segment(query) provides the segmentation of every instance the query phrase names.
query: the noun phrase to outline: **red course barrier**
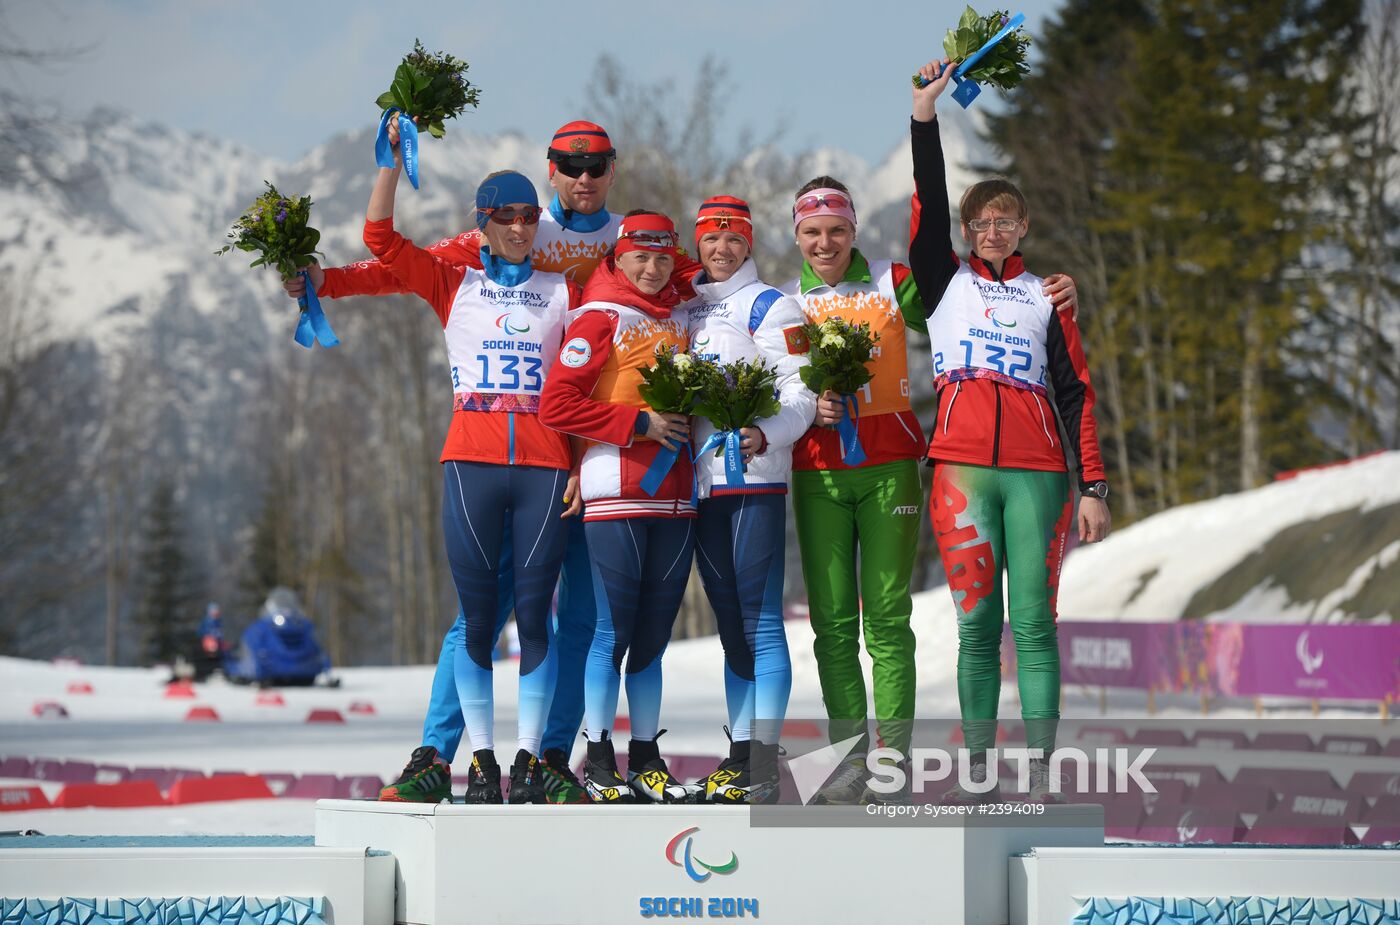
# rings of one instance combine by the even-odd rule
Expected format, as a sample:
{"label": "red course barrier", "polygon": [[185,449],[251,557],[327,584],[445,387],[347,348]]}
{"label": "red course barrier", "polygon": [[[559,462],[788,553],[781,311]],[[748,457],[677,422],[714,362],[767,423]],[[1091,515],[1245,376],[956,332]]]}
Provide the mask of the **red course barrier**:
{"label": "red course barrier", "polygon": [[174,783],[169,795],[169,803],[173,805],[249,799],[273,799],[274,795],[265,780],[259,775],[229,775],[206,778],[184,778]]}
{"label": "red course barrier", "polygon": [[332,709],[313,709],[309,714],[306,721],[309,723],[345,723],[344,718],[339,711]]}
{"label": "red course barrier", "polygon": [[89,695],[94,693],[91,683],[81,681],[70,682],[67,686],[67,693],[71,695]]}
{"label": "red course barrier", "polygon": [[52,805],[57,808],[96,807],[140,807],[166,805],[166,801],[155,781],[146,780],[112,784],[67,784],[54,800]]}
{"label": "red course barrier", "polygon": [[196,696],[192,682],[186,681],[177,681],[166,685],[164,697],[172,699],[190,699]]}
{"label": "red course barrier", "polygon": [[274,691],[260,691],[255,698],[255,704],[259,706],[285,706],[285,699],[281,693]]}
{"label": "red course barrier", "polygon": [[48,808],[51,804],[42,789],[36,786],[9,786],[0,788],[0,812],[15,811]]}
{"label": "red course barrier", "polygon": [[375,715],[377,712],[372,702],[366,701],[353,701],[348,708],[348,712],[357,715]]}
{"label": "red course barrier", "polygon": [[220,718],[217,712],[213,707],[207,706],[192,706],[185,716],[185,721],[219,722]]}
{"label": "red course barrier", "polygon": [[32,714],[36,717],[43,719],[63,719],[69,716],[68,712],[62,704],[54,701],[39,701],[32,706]]}

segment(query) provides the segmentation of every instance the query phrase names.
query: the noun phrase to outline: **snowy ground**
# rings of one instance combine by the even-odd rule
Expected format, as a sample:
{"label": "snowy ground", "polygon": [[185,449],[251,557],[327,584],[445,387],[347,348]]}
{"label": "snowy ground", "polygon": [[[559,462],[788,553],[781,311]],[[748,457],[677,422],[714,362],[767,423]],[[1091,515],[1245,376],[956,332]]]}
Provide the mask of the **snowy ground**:
{"label": "snowy ground", "polygon": [[[417,744],[433,668],[344,668],[340,689],[286,689],[284,707],[258,706],[255,690],[218,683],[199,685],[195,701],[164,698],[166,671],[54,665],[0,657],[0,755],[86,760],[100,763],[238,771],[394,776]],[[1077,549],[1068,560],[1060,598],[1063,618],[1172,619],[1171,602],[1209,581],[1286,524],[1323,513],[1400,500],[1400,454],[1392,453],[1248,492],[1170,511],[1121,532],[1102,545]],[[194,832],[225,834],[310,834],[313,828],[313,803],[305,800],[284,800],[132,810],[42,810],[0,815],[0,829],[33,828],[51,834],[144,834]],[[665,655],[664,753],[720,756],[725,750],[721,655],[717,637],[674,643]],[[922,718],[956,717],[956,623],[948,592],[943,588],[915,596],[913,623],[918,642],[917,714]],[[810,628],[803,620],[786,624],[795,669],[790,719],[823,719]],[[513,752],[516,695],[512,665],[500,662],[496,687],[498,752]],[[1067,690],[1065,717],[1090,718],[1099,714],[1098,691]],[[1145,716],[1145,692],[1113,691],[1109,710],[1123,716]],[[1196,700],[1158,697],[1159,717],[1200,715]],[[1157,567],[1149,606],[1125,603],[1139,575]],[[35,701],[61,701],[71,714],[67,720],[41,720],[30,714]],[[222,718],[220,723],[187,723],[182,719],[192,704],[213,706]],[[306,724],[310,709],[337,708],[347,717],[344,725]],[[1004,684],[1002,716],[1018,715],[1014,684]],[[1211,716],[1253,716],[1247,704],[1233,704]],[[75,680],[92,684],[93,695],[69,695],[66,687]],[[370,701],[374,717],[348,714],[353,701]],[[1304,707],[1271,712],[1274,717],[1310,715]],[[1335,709],[1325,713],[1357,719],[1359,711]]]}
{"label": "snowy ground", "polygon": [[[166,671],[56,665],[0,657],[0,755],[74,759],[103,763],[229,771],[394,775],[418,743],[432,667],[343,669],[340,689],[285,689],[285,707],[256,706],[254,689],[216,683],[198,685],[196,700],[164,698]],[[190,832],[229,834],[310,834],[313,828],[313,803],[290,799],[148,809],[100,810],[95,809],[12,812],[0,816],[0,829],[30,828],[50,834],[144,834]],[[726,749],[720,648],[717,637],[675,643],[666,654],[665,749],[668,753],[721,755]],[[956,642],[947,592],[929,593],[917,599],[915,621],[920,643],[920,706],[926,715],[949,716],[957,703],[952,678]],[[789,717],[823,718],[808,624],[801,620],[787,623],[795,676]],[[511,663],[497,663],[497,749],[504,752],[513,741],[516,693]],[[67,720],[40,720],[30,714],[35,701],[60,701],[71,714]],[[182,718],[193,704],[213,706],[223,720],[218,723],[187,723]],[[347,719],[345,725],[305,723],[312,708],[338,708]],[[355,716],[346,712],[350,703],[363,700],[374,704],[375,716]],[[83,680],[93,685],[93,695],[68,695],[68,683]],[[52,795],[60,786],[43,784]]]}

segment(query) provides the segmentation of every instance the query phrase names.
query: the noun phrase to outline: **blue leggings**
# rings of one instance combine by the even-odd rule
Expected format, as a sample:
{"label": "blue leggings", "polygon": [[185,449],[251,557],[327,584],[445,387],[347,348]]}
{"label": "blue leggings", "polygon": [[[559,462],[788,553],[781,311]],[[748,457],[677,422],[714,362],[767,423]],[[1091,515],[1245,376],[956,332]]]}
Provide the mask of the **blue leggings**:
{"label": "blue leggings", "polygon": [[611,731],[615,718],[624,660],[631,735],[636,740],[655,740],[659,730],[662,683],[661,661],[690,576],[694,542],[694,519],[648,518],[586,522],[597,607],[597,624],[585,671],[585,720],[588,739],[595,742]]}
{"label": "blue leggings", "polygon": [[715,613],[725,660],[724,679],[731,735],[735,742],[753,739],[777,744],[792,684],[792,667],[784,630],[782,607],[786,513],[786,496],[778,494],[716,496],[700,502],[697,544],[697,563],[708,598]]}
{"label": "blue leggings", "polygon": [[492,654],[497,636],[501,553],[509,521],[514,563],[515,610],[521,646],[518,731],[519,747],[538,755],[543,724],[553,693],[556,666],[551,644],[554,629],[548,612],[564,554],[566,531],[559,507],[568,473],[558,469],[452,461],[444,463],[443,523],[448,559],[464,616],[464,658],[454,658],[454,672],[463,717],[474,751],[493,748]]}
{"label": "blue leggings", "polygon": [[[591,565],[581,516],[568,519],[565,557],[559,585],[555,626],[556,682],[541,745],[542,750],[560,749],[568,756],[581,728],[584,707],[583,684],[584,668],[594,632],[596,614]],[[465,727],[455,679],[455,660],[465,658],[465,616],[460,612],[445,636],[433,680],[421,743],[435,747],[446,762],[454,761]],[[514,580],[512,542],[505,538],[502,545],[499,606],[494,634],[498,637],[514,609]]]}

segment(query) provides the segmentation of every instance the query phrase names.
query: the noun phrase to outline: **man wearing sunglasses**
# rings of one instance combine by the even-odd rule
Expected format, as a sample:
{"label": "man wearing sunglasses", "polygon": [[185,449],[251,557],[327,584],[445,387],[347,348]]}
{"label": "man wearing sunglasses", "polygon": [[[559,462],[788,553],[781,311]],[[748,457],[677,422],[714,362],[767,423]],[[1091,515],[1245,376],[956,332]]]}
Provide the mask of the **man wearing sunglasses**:
{"label": "man wearing sunglasses", "polygon": [[[526,216],[504,209],[487,217],[490,221],[539,223],[529,261],[540,271],[561,273],[582,287],[616,238],[622,219],[606,210],[606,199],[614,179],[616,152],[606,131],[598,124],[581,120],[567,123],[555,132],[548,149],[549,181],[556,193],[547,208]],[[559,672],[542,742],[542,772],[550,803],[588,803],[586,793],[567,765],[583,716],[583,671],[596,620],[592,577],[581,519],[572,519],[558,594],[556,646]],[[403,802],[437,802],[451,797],[451,765],[463,735],[464,723],[455,682],[455,660],[465,654],[465,617],[459,612],[443,643],[432,687],[421,743],[397,779],[382,791],[379,799]],[[336,268],[306,268],[321,298],[406,293],[403,284],[375,259]],[[480,269],[481,231],[474,228],[425,248],[451,265]],[[514,609],[511,542],[503,542],[498,634]],[[292,299],[301,296],[304,286],[299,277],[283,286]],[[390,120],[390,141],[397,143],[397,125]]]}

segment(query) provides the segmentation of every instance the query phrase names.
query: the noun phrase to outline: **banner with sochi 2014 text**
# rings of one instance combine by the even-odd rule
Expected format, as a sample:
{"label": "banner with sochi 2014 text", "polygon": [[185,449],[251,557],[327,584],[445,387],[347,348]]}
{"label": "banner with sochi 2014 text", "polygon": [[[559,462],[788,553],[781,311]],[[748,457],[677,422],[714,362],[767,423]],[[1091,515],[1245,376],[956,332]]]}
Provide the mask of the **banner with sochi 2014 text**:
{"label": "banner with sochi 2014 text", "polygon": [[[1285,625],[1183,622],[1163,623],[1064,621],[1057,624],[1063,684],[1206,693],[1225,696],[1289,696],[1311,699],[1400,700],[1400,624]],[[1009,668],[1014,668],[1015,656],[1008,626],[1003,652]]]}

